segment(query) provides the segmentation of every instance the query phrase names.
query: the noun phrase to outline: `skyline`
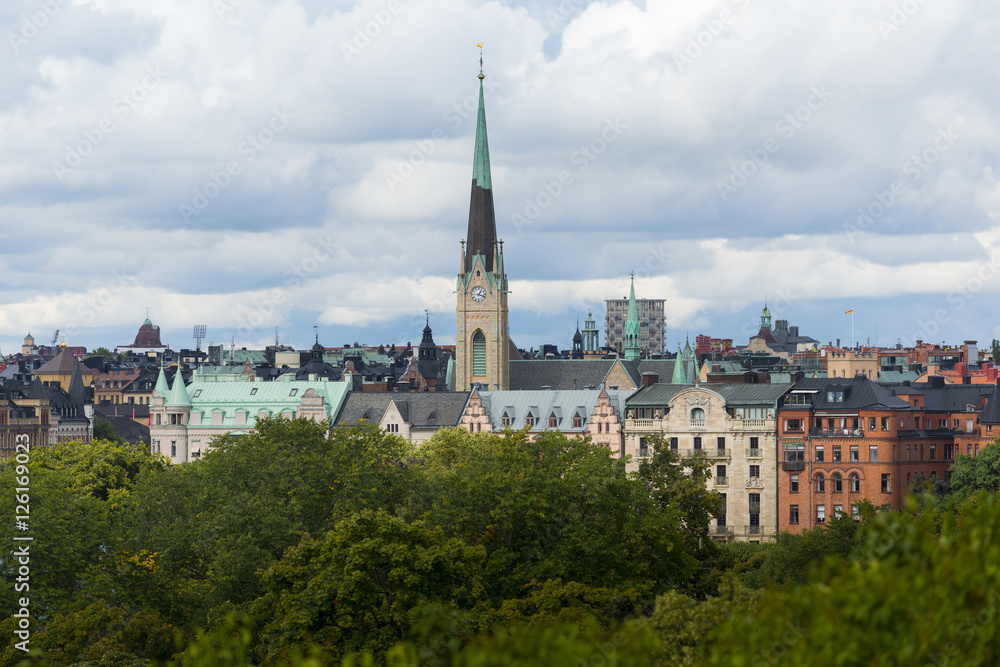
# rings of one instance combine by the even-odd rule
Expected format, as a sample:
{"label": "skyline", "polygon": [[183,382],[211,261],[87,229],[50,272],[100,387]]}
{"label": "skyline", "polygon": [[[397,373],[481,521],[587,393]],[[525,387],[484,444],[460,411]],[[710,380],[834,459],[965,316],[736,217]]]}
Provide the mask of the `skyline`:
{"label": "skyline", "polygon": [[418,342],[426,308],[438,344],[454,343],[454,275],[467,220],[480,42],[485,43],[486,101],[498,234],[506,243],[512,340],[525,349],[547,343],[568,347],[577,320],[593,311],[603,335],[603,301],[624,296],[634,270],[638,298],[666,298],[667,350],[700,333],[744,343],[756,330],[765,298],[775,319],[785,319],[822,343],[850,340],[852,308],[856,342],[889,345],[976,339],[984,350],[1000,333],[988,305],[1000,260],[997,104],[994,33],[1000,9],[987,3],[849,2],[830,7],[746,0],[702,3],[467,3],[451,0],[327,3],[311,0],[147,3],[139,8],[121,0],[10,2],[0,10],[7,60],[0,88],[0,257],[8,279],[0,295],[0,349],[15,351],[28,330],[44,343],[58,327],[70,345],[129,344],[146,312],[174,347],[192,347],[191,325],[208,324],[208,343],[254,347],[273,341],[275,325],[296,348],[311,345],[315,323],[326,346]]}

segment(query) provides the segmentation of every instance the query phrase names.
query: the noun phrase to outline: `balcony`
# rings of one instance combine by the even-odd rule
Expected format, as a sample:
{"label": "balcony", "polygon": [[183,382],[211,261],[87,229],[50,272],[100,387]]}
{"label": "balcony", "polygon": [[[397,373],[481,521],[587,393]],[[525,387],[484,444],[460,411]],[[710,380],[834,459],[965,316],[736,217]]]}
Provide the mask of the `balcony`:
{"label": "balcony", "polygon": [[774,431],[776,423],[774,419],[742,419],[738,420],[739,428],[748,429],[763,430]]}
{"label": "balcony", "polygon": [[729,486],[729,476],[724,476],[720,477],[715,477],[715,486]]}
{"label": "balcony", "polygon": [[705,420],[703,419],[691,419],[689,424],[693,427],[704,427],[705,425]]}
{"label": "balcony", "polygon": [[762,533],[761,526],[757,525],[752,525],[748,527],[748,534],[754,535],[758,535]]}
{"label": "balcony", "polygon": [[626,428],[632,430],[655,431],[661,431],[661,420],[647,419],[626,419]]}
{"label": "balcony", "polygon": [[782,470],[788,472],[799,472],[805,470],[805,461],[797,461],[791,462],[787,461],[782,463]]}
{"label": "balcony", "polygon": [[729,458],[731,455],[730,451],[725,448],[717,448],[715,455],[716,457]]}
{"label": "balcony", "polygon": [[761,504],[760,501],[755,502],[751,501],[750,503],[749,501],[749,509],[751,513],[755,512],[755,511],[759,512],[761,508]]}
{"label": "balcony", "polygon": [[864,430],[860,428],[856,429],[840,428],[814,428],[809,428],[809,435],[815,437],[864,437]]}
{"label": "balcony", "polygon": [[758,448],[750,448],[748,451],[748,457],[753,458],[757,458],[761,457],[761,450]]}
{"label": "balcony", "polygon": [[720,525],[722,526],[712,526],[710,529],[713,534],[722,535],[729,535],[733,534],[733,526]]}

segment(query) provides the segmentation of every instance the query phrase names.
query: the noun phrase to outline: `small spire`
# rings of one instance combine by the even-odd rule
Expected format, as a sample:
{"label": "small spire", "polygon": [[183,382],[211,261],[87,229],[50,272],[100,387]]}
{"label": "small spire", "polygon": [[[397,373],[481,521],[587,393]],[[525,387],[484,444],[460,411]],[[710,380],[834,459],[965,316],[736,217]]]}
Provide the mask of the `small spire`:
{"label": "small spire", "polygon": [[477,45],[480,50],[480,57],[479,61],[480,65],[480,69],[478,77],[481,80],[485,78],[483,71],[483,57],[482,50],[485,43],[478,43]]}

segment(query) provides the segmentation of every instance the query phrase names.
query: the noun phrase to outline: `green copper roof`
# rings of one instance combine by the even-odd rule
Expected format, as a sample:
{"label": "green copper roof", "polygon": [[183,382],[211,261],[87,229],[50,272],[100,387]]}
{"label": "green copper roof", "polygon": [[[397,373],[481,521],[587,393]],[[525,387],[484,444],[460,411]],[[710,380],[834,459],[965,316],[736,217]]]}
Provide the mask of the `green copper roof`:
{"label": "green copper roof", "polygon": [[178,366],[173,385],[166,400],[165,404],[170,406],[183,407],[188,407],[192,405],[191,400],[186,389],[180,366]]}
{"label": "green copper roof", "polygon": [[629,302],[627,318],[624,327],[624,355],[626,359],[634,361],[638,360],[640,356],[640,322],[638,316],[634,287],[634,276],[631,281]]}
{"label": "green copper roof", "polygon": [[678,343],[678,351],[674,366],[671,384],[687,384],[687,381],[685,367],[684,358]]}
{"label": "green copper roof", "polygon": [[169,387],[162,363],[154,389],[160,397],[166,399],[169,393]]}
{"label": "green copper roof", "polygon": [[491,177],[486,125],[483,84],[481,76],[475,147],[473,173],[473,178],[483,189],[491,189]]}

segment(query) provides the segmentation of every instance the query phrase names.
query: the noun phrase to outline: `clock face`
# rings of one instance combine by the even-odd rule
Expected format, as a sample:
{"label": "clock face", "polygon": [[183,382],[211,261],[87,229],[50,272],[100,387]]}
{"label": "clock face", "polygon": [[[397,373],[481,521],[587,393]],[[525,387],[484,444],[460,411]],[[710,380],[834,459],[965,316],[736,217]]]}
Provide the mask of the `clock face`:
{"label": "clock face", "polygon": [[487,294],[485,289],[481,286],[477,286],[471,290],[471,295],[475,302],[481,302],[485,299]]}

